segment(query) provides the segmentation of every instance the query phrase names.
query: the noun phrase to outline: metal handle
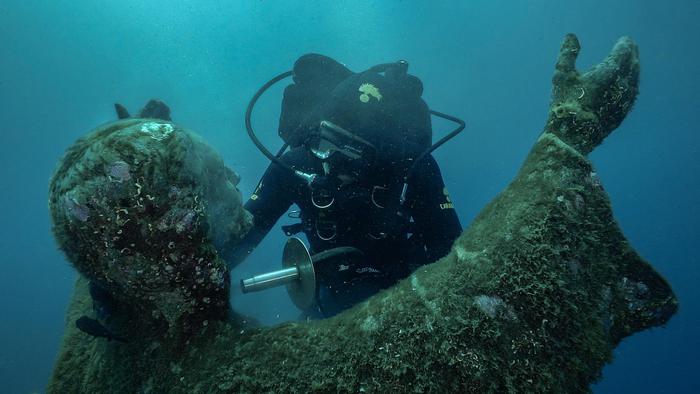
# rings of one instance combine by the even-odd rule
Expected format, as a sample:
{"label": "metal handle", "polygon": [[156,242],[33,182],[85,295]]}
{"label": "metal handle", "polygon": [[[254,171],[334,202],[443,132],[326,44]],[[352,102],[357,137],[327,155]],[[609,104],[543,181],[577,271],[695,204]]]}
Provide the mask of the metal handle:
{"label": "metal handle", "polygon": [[268,289],[274,287],[288,284],[297,281],[299,278],[299,271],[297,267],[289,267],[291,268],[286,268],[276,271],[266,273],[249,278],[241,280],[241,288],[243,293],[249,293]]}

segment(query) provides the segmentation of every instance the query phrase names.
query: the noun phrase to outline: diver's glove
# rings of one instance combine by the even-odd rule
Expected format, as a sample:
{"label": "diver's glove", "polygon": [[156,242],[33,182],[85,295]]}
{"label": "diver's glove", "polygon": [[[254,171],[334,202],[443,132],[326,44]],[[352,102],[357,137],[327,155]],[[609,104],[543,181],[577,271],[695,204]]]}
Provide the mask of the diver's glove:
{"label": "diver's glove", "polygon": [[89,292],[93,302],[93,309],[97,318],[104,321],[110,317],[114,312],[116,308],[116,302],[109,292],[92,281],[89,284]]}
{"label": "diver's glove", "polygon": [[125,338],[116,334],[109,328],[99,321],[107,322],[115,312],[116,308],[116,302],[109,292],[92,281],[89,284],[89,292],[93,302],[93,309],[97,319],[91,318],[87,316],[83,316],[76,320],[75,324],[78,329],[87,334],[97,338],[104,338],[109,341],[114,340],[121,342],[128,342]]}
{"label": "diver's glove", "polygon": [[113,340],[126,343],[128,341],[124,338],[113,333],[107,328],[97,320],[86,316],[81,316],[75,323],[76,327],[83,332],[94,337],[99,338],[104,338],[109,341]]}

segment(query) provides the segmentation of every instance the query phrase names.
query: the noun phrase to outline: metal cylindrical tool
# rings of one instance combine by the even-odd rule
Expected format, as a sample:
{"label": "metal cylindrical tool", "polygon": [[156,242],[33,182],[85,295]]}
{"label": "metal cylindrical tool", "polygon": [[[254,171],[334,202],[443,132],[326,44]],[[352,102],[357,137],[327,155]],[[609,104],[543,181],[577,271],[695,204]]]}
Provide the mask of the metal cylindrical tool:
{"label": "metal cylindrical tool", "polygon": [[248,279],[241,280],[241,286],[244,293],[259,291],[293,282],[299,279],[299,271],[297,267],[293,267],[254,276]]}
{"label": "metal cylindrical tool", "polygon": [[353,247],[340,247],[327,250],[316,254],[312,257],[303,242],[299,238],[293,237],[288,239],[283,252],[282,269],[241,280],[241,288],[244,293],[259,291],[286,284],[287,291],[292,301],[300,310],[305,311],[312,307],[315,303],[317,280],[315,270],[315,264],[321,264],[325,261],[330,261],[337,258],[358,258],[363,260],[364,256],[360,250]]}

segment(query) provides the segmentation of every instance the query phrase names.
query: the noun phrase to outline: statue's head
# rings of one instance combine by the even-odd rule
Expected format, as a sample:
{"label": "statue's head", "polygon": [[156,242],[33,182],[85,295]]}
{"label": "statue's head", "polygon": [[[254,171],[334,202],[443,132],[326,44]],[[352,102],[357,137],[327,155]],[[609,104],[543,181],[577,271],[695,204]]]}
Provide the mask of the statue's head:
{"label": "statue's head", "polygon": [[55,238],[70,261],[81,274],[110,292],[117,301],[131,306],[146,318],[165,322],[171,327],[193,320],[203,320],[224,314],[228,309],[229,282],[226,264],[220,257],[219,252],[239,240],[251,226],[251,217],[242,207],[237,175],[226,167],[220,157],[199,137],[170,122],[156,119],[127,119],[105,125],[78,141],[67,151],[50,183],[49,204]]}

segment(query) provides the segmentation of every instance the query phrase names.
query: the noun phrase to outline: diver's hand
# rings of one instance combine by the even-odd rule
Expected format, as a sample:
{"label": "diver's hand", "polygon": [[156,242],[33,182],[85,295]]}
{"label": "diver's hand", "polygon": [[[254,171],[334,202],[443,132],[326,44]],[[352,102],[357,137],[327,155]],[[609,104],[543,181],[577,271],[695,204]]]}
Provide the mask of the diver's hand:
{"label": "diver's hand", "polygon": [[561,48],[553,79],[552,101],[545,131],[557,136],[582,154],[586,155],[602,142],[604,138],[620,125],[632,107],[638,93],[639,75],[639,58],[637,45],[628,37],[620,38],[606,59],[582,75],[576,70],[575,62],[580,50],[579,42],[575,35],[569,34],[565,38]]}

